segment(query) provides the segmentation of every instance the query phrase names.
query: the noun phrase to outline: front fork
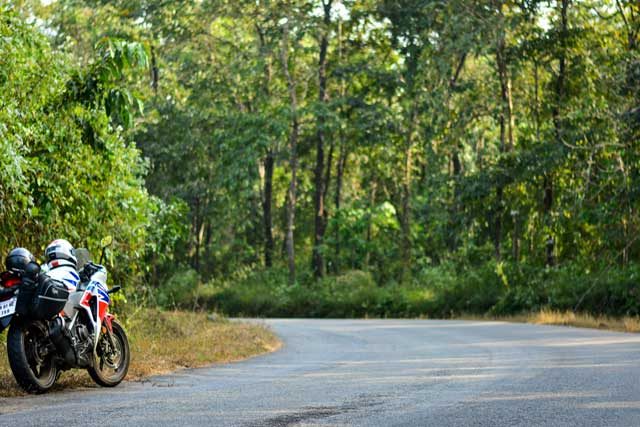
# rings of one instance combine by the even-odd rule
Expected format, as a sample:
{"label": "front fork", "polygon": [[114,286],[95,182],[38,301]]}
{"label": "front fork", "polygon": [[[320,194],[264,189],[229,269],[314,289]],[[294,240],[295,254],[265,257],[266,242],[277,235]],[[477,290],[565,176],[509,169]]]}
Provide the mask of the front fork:
{"label": "front fork", "polygon": [[[111,313],[107,313],[104,318],[104,320],[102,324],[101,329],[102,334],[106,335],[107,338],[112,349],[116,349],[116,345],[112,333],[113,329],[112,324],[114,317]],[[101,337],[98,335],[96,342],[96,356],[97,354],[97,346]]]}

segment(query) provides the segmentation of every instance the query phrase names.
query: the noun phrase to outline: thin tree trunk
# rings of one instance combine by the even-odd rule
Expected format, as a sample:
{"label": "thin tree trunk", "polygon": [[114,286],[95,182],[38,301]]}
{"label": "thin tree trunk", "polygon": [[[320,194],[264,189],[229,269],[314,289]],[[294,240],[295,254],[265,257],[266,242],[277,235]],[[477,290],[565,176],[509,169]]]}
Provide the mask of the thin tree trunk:
{"label": "thin tree trunk", "polygon": [[479,140],[477,142],[475,147],[476,155],[476,165],[479,171],[483,171],[484,161],[484,137],[480,136]]}
{"label": "thin tree trunk", "polygon": [[497,261],[501,261],[501,251],[502,229],[502,211],[503,189],[503,185],[498,185],[496,189],[496,205],[494,213],[494,234],[493,238],[494,242],[494,255]]}
{"label": "thin tree trunk", "polygon": [[458,244],[458,238],[459,220],[458,218],[460,209],[459,200],[461,189],[459,184],[459,180],[462,174],[462,165],[457,147],[455,147],[451,155],[451,176],[453,180],[452,199],[449,209],[449,218],[448,223],[450,227],[449,234],[447,240],[448,246],[450,251],[454,251]]}
{"label": "thin tree trunk", "polygon": [[[344,177],[344,172],[347,164],[348,152],[341,136],[340,150],[336,174],[336,179],[334,199],[335,212],[339,213],[341,206],[342,189]],[[340,231],[339,226],[335,226],[335,250],[334,273],[339,273],[340,269],[340,252],[341,248],[340,243]]]}
{"label": "thin tree trunk", "polygon": [[534,59],[534,114],[535,122],[536,138],[536,142],[540,143],[540,115],[539,92],[539,74],[538,67],[539,67],[537,59]]}
{"label": "thin tree trunk", "polygon": [[207,221],[205,226],[204,251],[204,258],[207,266],[206,273],[207,275],[211,275],[214,269],[214,265],[211,261],[211,245],[210,245],[212,237],[212,227],[210,221]]}
{"label": "thin tree trunk", "polygon": [[264,161],[264,188],[262,202],[264,233],[264,255],[265,267],[269,268],[272,267],[273,259],[274,243],[272,231],[272,204],[274,163],[274,157],[273,152],[270,148]]}
{"label": "thin tree trunk", "polygon": [[200,228],[201,224],[200,205],[200,198],[196,197],[194,202],[194,211],[193,226],[192,230],[195,240],[195,247],[193,251],[192,258],[192,264],[194,269],[198,272],[200,272]]}
{"label": "thin tree trunk", "polygon": [[[334,199],[335,215],[339,214],[341,204],[341,200],[344,172],[346,165],[348,153],[344,139],[342,128],[341,126],[338,131],[339,141],[339,149]],[[340,270],[340,229],[339,222],[335,228],[334,242],[335,240],[333,273],[338,274]],[[338,20],[338,55],[339,65],[342,65],[342,22]],[[343,101],[346,93],[346,86],[343,78],[340,78],[340,96]]]}
{"label": "thin tree trunk", "polygon": [[[329,148],[325,170],[324,181],[323,202],[324,208],[323,212],[324,222],[324,231],[325,235],[328,228],[329,217],[327,208],[328,204],[327,199],[331,183],[332,171],[335,143],[332,141]],[[334,257],[330,256],[328,260],[324,257],[324,272],[326,275],[327,264],[332,265],[334,264]],[[323,238],[324,241],[324,235]]]}
{"label": "thin tree trunk", "polygon": [[[325,260],[322,251],[322,247],[327,221],[327,215],[325,203],[325,189],[328,184],[325,180],[324,150],[325,140],[325,112],[321,111],[317,116],[316,149],[316,161],[314,177],[315,186],[314,199],[314,226],[315,230],[311,264],[313,273],[316,278],[323,277],[326,272]],[[318,79],[319,85],[318,100],[321,105],[326,105],[328,100],[327,87],[327,74],[326,76],[329,29],[332,0],[322,1],[324,14],[323,19],[324,29],[321,37],[318,67]]]}
{"label": "thin tree trunk", "polygon": [[286,81],[289,95],[291,115],[291,130],[289,136],[289,160],[291,172],[291,177],[288,192],[287,221],[286,234],[286,248],[288,261],[289,275],[289,283],[294,284],[296,280],[294,237],[296,200],[296,187],[298,160],[297,155],[297,148],[299,133],[298,104],[297,101],[297,84],[289,68],[289,58],[288,54],[289,44],[289,24],[287,21],[283,27],[283,36],[281,54],[281,60]]}
{"label": "thin tree trunk", "polygon": [[367,244],[367,248],[365,258],[364,266],[367,270],[370,265],[371,251],[368,249],[371,247],[372,231],[372,213],[375,206],[376,197],[377,189],[377,181],[374,175],[372,180],[372,184],[370,192],[369,207],[369,212],[367,224],[366,240]]}
{"label": "thin tree trunk", "polygon": [[[511,151],[514,145],[511,87],[507,63],[506,52],[506,35],[503,9],[504,5],[501,3],[499,7],[499,12],[498,34],[496,46],[496,62],[498,77],[500,84],[500,110],[498,119],[500,130],[500,152],[505,153]],[[502,183],[498,183],[496,187],[496,198],[494,212],[494,251],[496,260],[500,261],[502,256],[501,252],[503,221],[504,187]]]}
{"label": "thin tree trunk", "polygon": [[416,115],[416,107],[412,105],[409,117],[408,130],[405,139],[404,168],[402,186],[402,205],[401,224],[402,240],[401,245],[402,267],[402,281],[406,282],[410,279],[412,258],[411,254],[412,250],[411,233],[411,188],[413,161],[413,135],[415,127]]}
{"label": "thin tree trunk", "polygon": [[[333,141],[330,145],[328,154],[327,159],[324,178],[324,183],[325,183],[324,187],[323,198],[325,206],[326,208],[326,202],[329,191],[331,180],[332,167],[333,161],[335,145]],[[327,218],[327,209],[325,209],[325,218]]]}
{"label": "thin tree trunk", "polygon": [[[451,251],[455,250],[458,243],[458,232],[459,200],[460,190],[459,179],[462,174],[462,165],[459,153],[460,148],[455,144],[451,156],[451,169],[453,181],[452,196],[452,200],[449,211],[449,223],[451,227],[450,234],[448,239],[448,246]],[[453,91],[456,86],[467,57],[467,52],[463,52],[459,59],[458,63],[452,76],[449,81],[446,100],[447,112],[452,110],[450,105]],[[427,171],[426,164],[422,165],[422,180],[426,182]],[[448,129],[451,125],[451,118],[446,125]]]}
{"label": "thin tree trunk", "polygon": [[502,5],[499,10],[499,15],[500,19],[499,26],[499,31],[496,49],[496,62],[501,91],[501,106],[499,119],[501,127],[501,152],[508,152],[512,150],[514,145],[514,121],[512,111],[513,107],[511,91],[511,80],[509,74],[506,53],[506,39],[504,18]]}
{"label": "thin tree trunk", "polygon": [[[274,248],[272,211],[273,179],[275,156],[272,148],[268,146],[266,155],[263,161],[264,173],[262,197],[263,222],[264,232],[264,261],[266,269],[272,267],[273,263],[273,254]],[[264,97],[263,102],[268,102],[270,95],[270,86],[272,73],[270,61],[269,60],[267,47],[263,30],[256,23],[256,29],[258,33],[260,44],[260,54],[264,62],[264,79],[262,92]]]}
{"label": "thin tree trunk", "polygon": [[155,47],[152,45],[150,50],[151,54],[151,63],[150,74],[153,91],[155,96],[157,96],[158,89],[159,75],[159,69],[157,64],[157,60],[156,56]]}
{"label": "thin tree trunk", "polygon": [[[560,22],[559,41],[560,45],[558,61],[559,67],[558,73],[555,84],[555,101],[552,108],[552,115],[556,140],[556,144],[561,145],[563,137],[562,122],[560,115],[560,110],[565,98],[566,60],[566,43],[568,27],[568,9],[570,0],[559,0],[560,6]],[[543,215],[546,222],[551,222],[551,212],[553,205],[554,182],[552,173],[548,172],[544,175],[543,186],[544,184]],[[555,240],[552,236],[548,236],[545,250],[546,250],[547,265],[554,265],[555,261],[554,254]]]}
{"label": "thin tree trunk", "polygon": [[622,174],[624,184],[622,190],[622,194],[625,200],[626,206],[622,213],[621,224],[623,238],[622,265],[625,266],[629,263],[629,257],[630,245],[627,243],[633,239],[630,234],[629,227],[630,224],[633,220],[633,205],[630,197],[631,189],[629,176],[622,154],[618,153],[616,155],[620,171]]}
{"label": "thin tree trunk", "polygon": [[566,42],[568,27],[567,17],[569,2],[571,0],[560,0],[560,15],[561,19],[560,22],[559,41],[560,45],[558,61],[559,68],[557,78],[555,84],[555,101],[552,110],[552,114],[557,143],[562,143],[562,127],[560,115],[560,110],[561,106],[564,101],[566,70]]}
{"label": "thin tree trunk", "polygon": [[516,212],[513,216],[513,225],[512,244],[513,258],[515,263],[519,263],[520,253],[520,244],[518,215]]}

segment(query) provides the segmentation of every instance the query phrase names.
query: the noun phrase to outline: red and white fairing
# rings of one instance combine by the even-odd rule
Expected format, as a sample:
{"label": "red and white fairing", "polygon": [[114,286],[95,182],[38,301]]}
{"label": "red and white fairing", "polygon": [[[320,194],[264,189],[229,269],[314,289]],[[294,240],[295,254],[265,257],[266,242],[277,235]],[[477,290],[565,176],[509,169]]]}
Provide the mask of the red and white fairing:
{"label": "red and white fairing", "polygon": [[103,326],[112,331],[112,323],[113,315],[106,313],[110,302],[107,284],[107,271],[105,267],[99,265],[99,268],[91,277],[88,283],[79,290],[72,292],[63,310],[65,316],[73,316],[68,327],[71,330],[79,320],[79,315],[83,314],[90,328],[91,335],[93,335],[94,351],[95,352],[100,334]]}

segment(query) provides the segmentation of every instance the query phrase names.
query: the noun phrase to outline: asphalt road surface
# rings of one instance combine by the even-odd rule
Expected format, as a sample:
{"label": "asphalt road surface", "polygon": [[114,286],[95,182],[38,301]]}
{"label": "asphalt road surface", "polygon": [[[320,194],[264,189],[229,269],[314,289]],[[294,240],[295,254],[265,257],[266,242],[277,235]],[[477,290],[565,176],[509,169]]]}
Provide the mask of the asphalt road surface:
{"label": "asphalt road surface", "polygon": [[148,426],[169,425],[245,426],[547,426],[640,426],[640,335],[548,326],[468,321],[357,320],[267,320],[268,324],[283,338],[284,346],[279,352],[235,364],[188,370],[138,383],[125,383],[114,389],[85,389],[24,398],[0,399],[0,425],[13,426],[34,425],[84,425]]}

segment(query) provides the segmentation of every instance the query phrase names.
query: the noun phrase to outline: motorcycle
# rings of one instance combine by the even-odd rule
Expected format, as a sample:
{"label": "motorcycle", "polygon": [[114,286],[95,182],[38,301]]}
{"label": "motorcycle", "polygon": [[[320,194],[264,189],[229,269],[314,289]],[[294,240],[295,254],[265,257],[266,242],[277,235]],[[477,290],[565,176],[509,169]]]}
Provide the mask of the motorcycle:
{"label": "motorcycle", "polygon": [[36,263],[32,263],[23,272],[7,271],[0,275],[0,332],[9,327],[7,338],[7,351],[10,367],[18,385],[28,393],[38,394],[46,392],[52,387],[63,371],[71,369],[86,369],[93,380],[101,386],[113,387],[119,384],[127,374],[130,362],[130,352],[128,340],[124,329],[107,310],[111,301],[110,295],[122,290],[120,286],[107,287],[107,270],[102,264],[107,248],[111,243],[111,238],[105,238],[102,243],[102,254],[98,264],[91,262],[89,252],[85,249],[77,249],[78,259],[85,258],[81,265],[78,285],[73,287],[51,277]]}

